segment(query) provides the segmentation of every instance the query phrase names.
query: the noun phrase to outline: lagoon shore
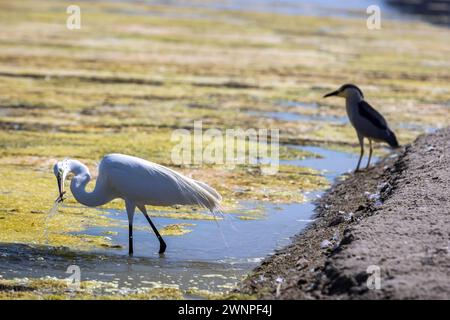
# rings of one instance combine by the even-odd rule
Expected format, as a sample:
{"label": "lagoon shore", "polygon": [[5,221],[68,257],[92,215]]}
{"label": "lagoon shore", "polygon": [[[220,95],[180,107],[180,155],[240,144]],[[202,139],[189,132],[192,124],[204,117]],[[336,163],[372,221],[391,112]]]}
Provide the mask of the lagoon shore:
{"label": "lagoon shore", "polygon": [[[331,188],[319,201],[315,220],[306,231],[296,237],[292,244],[264,260],[241,285],[239,291],[268,299],[450,299],[449,210],[450,201],[448,187],[450,180],[449,168],[450,128],[427,135],[421,135],[412,143],[405,146],[399,153],[381,160],[377,165],[363,172],[351,175]],[[380,276],[379,289],[371,289],[376,283],[369,281],[377,268]]]}

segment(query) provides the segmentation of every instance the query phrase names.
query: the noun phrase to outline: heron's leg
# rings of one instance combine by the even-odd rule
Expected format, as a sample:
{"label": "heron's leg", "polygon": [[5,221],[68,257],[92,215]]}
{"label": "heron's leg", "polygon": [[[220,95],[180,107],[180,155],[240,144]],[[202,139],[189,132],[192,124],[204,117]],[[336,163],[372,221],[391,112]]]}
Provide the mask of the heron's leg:
{"label": "heron's leg", "polygon": [[372,155],[373,151],[372,145],[372,141],[371,139],[367,139],[369,140],[369,144],[370,148],[368,161],[367,164],[366,169],[369,168]]}
{"label": "heron's leg", "polygon": [[133,253],[133,223],[135,210],[136,206],[132,203],[127,201],[125,203],[128,216],[129,226],[129,255],[132,255]]}
{"label": "heron's leg", "polygon": [[360,164],[364,154],[364,138],[363,136],[358,134],[358,138],[360,146],[360,155],[357,166],[355,172],[359,171]]}
{"label": "heron's leg", "polygon": [[165,242],[155,226],[148,215],[146,210],[145,206],[138,206],[138,207],[142,212],[149,223],[154,232],[158,239],[160,243],[160,248],[159,253],[161,254],[165,252],[167,246]]}

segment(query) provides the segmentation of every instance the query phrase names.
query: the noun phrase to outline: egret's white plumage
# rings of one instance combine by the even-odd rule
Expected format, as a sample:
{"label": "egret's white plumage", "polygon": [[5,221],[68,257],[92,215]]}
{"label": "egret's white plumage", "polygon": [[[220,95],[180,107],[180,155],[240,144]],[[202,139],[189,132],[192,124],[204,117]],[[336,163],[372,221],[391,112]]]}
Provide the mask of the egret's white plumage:
{"label": "egret's white plumage", "polygon": [[55,164],[54,172],[58,180],[60,195],[59,201],[63,200],[63,189],[65,177],[70,173],[74,174],[70,185],[72,193],[77,201],[84,205],[91,207],[99,206],[121,197],[125,201],[130,227],[130,253],[132,253],[132,227],[135,208],[138,207],[144,214],[161,242],[160,252],[164,252],[165,244],[147,214],[144,205],[162,206],[185,205],[197,205],[208,209],[212,212],[219,210],[221,197],[216,190],[204,183],[190,178],[164,166],[135,157],[121,154],[111,154],[104,157],[99,164],[98,169],[99,170],[96,185],[92,192],[86,192],[86,186],[92,178],[88,168],[78,160],[66,159]]}

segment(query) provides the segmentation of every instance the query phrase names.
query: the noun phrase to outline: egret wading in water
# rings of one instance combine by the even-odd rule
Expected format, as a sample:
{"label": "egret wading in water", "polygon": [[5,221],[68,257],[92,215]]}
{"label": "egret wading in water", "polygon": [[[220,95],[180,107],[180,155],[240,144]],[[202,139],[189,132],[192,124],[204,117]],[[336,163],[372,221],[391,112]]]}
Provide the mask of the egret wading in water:
{"label": "egret wading in water", "polygon": [[208,209],[212,212],[219,210],[221,197],[217,191],[203,182],[194,180],[166,167],[136,157],[119,154],[109,154],[102,159],[98,167],[98,175],[95,187],[91,193],[84,190],[92,177],[86,165],[77,160],[67,159],[57,162],[54,166],[54,173],[58,181],[59,196],[56,201],[61,203],[64,199],[64,182],[69,173],[74,174],[70,186],[72,194],[79,203],[89,207],[95,207],[103,205],[117,198],[124,199],[129,223],[129,254],[133,254],[133,220],[136,207],[142,212],[152,228],[160,243],[159,253],[164,253],[166,244],[147,213],[145,205],[162,206],[185,205],[198,205]]}
{"label": "egret wading in water", "polygon": [[324,95],[324,98],[335,96],[346,98],[346,109],[350,122],[356,131],[361,149],[360,150],[360,155],[356,170],[358,172],[361,161],[364,154],[364,138],[368,138],[370,150],[366,170],[369,166],[373,150],[372,145],[372,141],[387,142],[391,148],[397,148],[400,146],[394,133],[389,127],[384,117],[365,101],[363,93],[356,85],[350,84],[344,84],[337,90]]}

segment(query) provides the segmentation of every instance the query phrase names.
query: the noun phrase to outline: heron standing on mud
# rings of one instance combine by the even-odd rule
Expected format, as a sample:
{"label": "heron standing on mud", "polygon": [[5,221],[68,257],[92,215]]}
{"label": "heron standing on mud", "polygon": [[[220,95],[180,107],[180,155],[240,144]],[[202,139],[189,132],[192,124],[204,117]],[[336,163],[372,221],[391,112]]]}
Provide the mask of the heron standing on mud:
{"label": "heron standing on mud", "polygon": [[129,223],[129,254],[133,254],[133,220],[136,207],[142,212],[152,228],[160,243],[159,253],[164,253],[166,244],[148,215],[144,205],[164,206],[183,205],[198,205],[208,209],[212,212],[220,208],[221,197],[218,192],[203,182],[194,180],[166,167],[135,157],[119,154],[111,154],[105,156],[100,162],[98,175],[95,188],[92,192],[87,192],[85,189],[91,178],[89,169],[78,160],[68,159],[57,162],[54,166],[54,173],[57,178],[59,194],[56,202],[63,202],[65,177],[70,173],[74,174],[70,187],[73,195],[78,202],[89,207],[96,207],[107,203],[117,198],[124,199]]}
{"label": "heron standing on mud", "polygon": [[324,95],[324,98],[335,96],[344,97],[346,100],[346,110],[350,121],[356,131],[361,149],[357,166],[355,171],[359,171],[360,164],[364,153],[364,137],[369,140],[370,151],[366,169],[369,167],[373,150],[372,145],[372,141],[379,141],[388,143],[391,148],[398,148],[399,146],[397,139],[394,133],[389,127],[384,117],[365,101],[363,93],[356,85],[350,84],[344,84],[339,89]]}

